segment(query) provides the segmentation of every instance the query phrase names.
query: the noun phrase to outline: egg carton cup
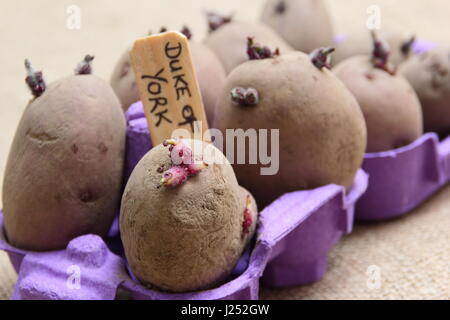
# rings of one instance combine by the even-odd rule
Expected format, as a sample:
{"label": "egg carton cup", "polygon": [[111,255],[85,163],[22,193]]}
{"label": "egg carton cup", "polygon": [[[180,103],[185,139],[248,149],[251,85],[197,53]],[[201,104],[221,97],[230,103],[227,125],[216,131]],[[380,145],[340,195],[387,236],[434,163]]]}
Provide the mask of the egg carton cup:
{"label": "egg carton cup", "polygon": [[366,154],[362,167],[370,176],[368,189],[356,204],[356,219],[365,221],[391,219],[404,215],[421,204],[428,198],[450,181],[450,137],[440,142],[436,133],[427,133],[410,145],[390,151]]}
{"label": "egg carton cup", "polygon": [[[260,282],[267,286],[276,288],[308,284],[320,280],[326,271],[328,252],[343,235],[351,232],[353,224],[355,204],[367,188],[368,177],[363,170],[359,170],[351,189],[347,193],[342,186],[330,185],[312,190],[292,192],[281,196],[260,213],[256,236],[251,246],[244,252],[228,281],[216,288],[204,291],[184,293],[168,293],[146,288],[139,283],[128,269],[121,245],[117,218],[107,238],[103,239],[95,235],[84,235],[72,240],[65,250],[46,252],[35,252],[18,249],[8,244],[3,225],[3,214],[0,210],[0,249],[7,252],[14,267],[18,274],[18,279],[11,299],[93,299],[110,300],[116,298],[118,292],[130,299],[173,300],[203,300],[236,299],[253,300],[258,299]],[[126,174],[130,174],[135,165],[151,147],[147,124],[141,108],[140,113],[128,113],[127,152],[127,161]]]}

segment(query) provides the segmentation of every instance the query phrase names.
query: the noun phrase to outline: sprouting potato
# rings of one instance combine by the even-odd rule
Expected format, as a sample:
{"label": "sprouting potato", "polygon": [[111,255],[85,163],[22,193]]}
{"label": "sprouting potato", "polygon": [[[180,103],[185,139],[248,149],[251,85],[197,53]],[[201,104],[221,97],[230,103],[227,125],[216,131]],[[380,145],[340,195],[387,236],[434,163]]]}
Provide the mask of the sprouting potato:
{"label": "sprouting potato", "polygon": [[[249,193],[238,185],[233,169],[222,153],[213,146],[197,140],[173,140],[168,140],[149,151],[136,166],[126,186],[122,200],[120,219],[121,235],[128,263],[134,275],[143,285],[165,291],[176,292],[185,292],[208,289],[221,284],[229,276],[255,231],[257,219],[257,209],[255,201]],[[207,148],[215,149],[215,163],[204,158],[205,153],[210,154]]]}
{"label": "sprouting potato", "polygon": [[394,69],[393,65],[389,63],[389,50],[385,42],[374,34],[374,48],[372,56],[356,56],[343,61],[334,68],[335,73],[355,96],[363,112],[367,126],[368,136],[367,152],[380,152],[395,149],[410,144],[423,134],[423,119],[420,103],[414,90],[405,78]]}
{"label": "sprouting potato", "polygon": [[[259,207],[264,207],[286,192],[310,189],[333,183],[347,187],[351,187],[357,171],[361,164],[366,146],[366,129],[362,113],[354,97],[329,69],[331,48],[323,48],[316,50],[309,56],[301,52],[296,52],[278,55],[276,51],[270,54],[253,43],[249,42],[247,51],[251,60],[239,66],[228,76],[226,84],[217,105],[214,126],[225,133],[226,129],[272,129],[279,130],[279,171],[274,175],[261,175],[261,168],[266,166],[259,164],[233,164],[239,183],[250,191],[255,197]],[[267,146],[270,153],[272,144]]]}
{"label": "sprouting potato", "polygon": [[27,106],[17,129],[10,151],[4,177],[3,189],[4,221],[5,229],[8,240],[12,245],[26,250],[43,251],[61,249],[65,248],[69,241],[78,236],[90,233],[106,236],[119,206],[122,187],[122,176],[125,148],[125,120],[118,100],[110,86],[98,77],[90,74],[92,57],[87,56],[77,69],[76,74],[53,82],[47,88],[41,72],[34,72],[27,61],[28,73],[27,82],[35,97]]}

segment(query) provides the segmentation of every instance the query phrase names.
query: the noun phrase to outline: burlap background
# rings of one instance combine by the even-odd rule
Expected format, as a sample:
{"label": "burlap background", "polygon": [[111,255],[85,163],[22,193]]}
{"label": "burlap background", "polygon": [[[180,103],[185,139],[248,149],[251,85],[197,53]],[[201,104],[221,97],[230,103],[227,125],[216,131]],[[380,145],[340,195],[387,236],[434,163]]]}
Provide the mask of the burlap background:
{"label": "burlap background", "polygon": [[[202,15],[202,8],[213,8],[227,12],[235,11],[239,19],[256,19],[260,13],[262,0],[229,0],[225,1],[191,0],[131,0],[127,1],[47,0],[0,0],[0,161],[0,175],[3,171],[8,151],[18,121],[30,95],[24,83],[23,59],[28,56],[37,68],[43,68],[49,81],[71,73],[75,65],[86,53],[95,54],[95,73],[108,79],[112,67],[120,54],[134,38],[141,36],[151,29],[157,30],[163,25],[172,28],[179,28],[185,23],[191,26],[198,40],[205,34],[205,25]],[[354,233],[346,238],[331,252],[329,270],[324,280],[311,286],[281,290],[262,290],[262,298],[291,299],[331,299],[432,298],[448,299],[450,295],[450,199],[450,188],[446,188],[417,210],[404,218],[384,223],[357,226]],[[382,27],[413,31],[425,39],[446,42],[450,28],[450,1],[444,0],[328,0],[337,30],[342,33],[352,30],[363,30],[366,18],[366,10],[369,5],[378,4],[382,10]],[[0,300],[10,297],[16,277],[5,254],[0,252]],[[81,31],[66,29],[67,9],[69,5],[78,5],[82,11]],[[370,290],[367,284],[371,277],[365,273],[370,265],[381,269],[381,288]]]}

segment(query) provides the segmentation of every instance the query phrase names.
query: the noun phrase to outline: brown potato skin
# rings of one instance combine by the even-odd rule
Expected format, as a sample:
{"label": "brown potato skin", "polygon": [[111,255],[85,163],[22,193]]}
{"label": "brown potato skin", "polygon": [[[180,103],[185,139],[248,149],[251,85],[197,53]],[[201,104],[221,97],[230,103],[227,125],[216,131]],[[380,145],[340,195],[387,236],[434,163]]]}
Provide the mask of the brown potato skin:
{"label": "brown potato skin", "polygon": [[110,84],[120,101],[123,111],[127,111],[130,106],[134,103],[140,100],[138,86],[137,88],[136,82],[135,75],[132,68],[129,55],[129,50],[132,48],[128,48],[121,56],[118,61],[113,70],[110,81]]}
{"label": "brown potato skin", "polygon": [[[247,237],[242,238],[242,225],[247,192],[239,187],[231,166],[221,154],[224,164],[211,164],[195,176],[191,177],[182,185],[175,187],[156,187],[163,174],[157,171],[161,166],[166,170],[172,166],[168,149],[160,145],[152,149],[143,157],[134,170],[128,182],[123,195],[120,219],[121,236],[128,262],[132,271],[139,281],[146,286],[172,292],[186,292],[211,288],[223,282],[233,269],[254,231],[255,225]],[[253,210],[257,211],[256,204],[253,199]],[[194,140],[186,140],[191,146]],[[203,143],[197,140],[197,145]]]}
{"label": "brown potato skin", "polygon": [[199,84],[207,118],[210,125],[213,121],[217,99],[225,84],[226,78],[226,72],[220,60],[211,49],[202,43],[191,41],[190,42],[191,53]]}
{"label": "brown potato skin", "polygon": [[289,45],[269,27],[261,23],[234,21],[222,26],[208,35],[205,42],[215,53],[222,63],[227,74],[239,65],[249,60],[247,53],[247,37],[254,37],[255,43],[267,46],[272,49],[278,48],[282,54],[295,50]]}
{"label": "brown potato skin", "polygon": [[11,245],[24,249],[36,251],[56,250],[65,248],[69,241],[78,236],[91,233],[103,236],[108,232],[120,200],[125,147],[125,120],[118,100],[111,88],[107,83],[93,75],[78,75],[65,78],[50,84],[42,96],[31,101],[24,113],[17,129],[10,151],[5,172],[3,187],[4,221],[7,238]]}
{"label": "brown potato skin", "polygon": [[319,47],[331,46],[333,44],[334,36],[332,22],[326,4],[321,0],[283,0],[285,5],[285,11],[281,13],[276,10],[281,0],[267,0],[260,20],[272,28],[289,44],[297,50],[308,53]]}
{"label": "brown potato skin", "polygon": [[[202,43],[191,40],[190,46],[193,63],[195,68],[208,121],[212,124],[217,97],[221,91],[226,79],[226,74],[221,62],[211,49]],[[126,111],[132,103],[140,100],[139,93],[137,87],[134,73],[130,63],[128,49],[121,57],[115,67],[111,77],[110,82],[121,103],[123,110]]]}
{"label": "brown potato skin", "polygon": [[415,90],[421,103],[424,121],[424,128],[425,132],[435,132],[444,137],[450,134],[450,69],[449,52],[448,48],[441,47],[429,52],[415,56],[410,59],[400,66],[399,72],[408,80]]}
{"label": "brown potato skin", "polygon": [[378,152],[390,150],[410,144],[423,134],[423,123],[420,103],[414,90],[404,77],[397,73],[392,75],[380,69],[374,68],[368,56],[358,56],[346,60],[334,68],[335,73],[354,95],[360,106],[364,115],[367,126],[368,139],[367,146],[367,152]]}
{"label": "brown potato skin", "polygon": [[[306,53],[294,52],[272,59],[250,61],[241,65],[230,74],[216,109],[215,126],[223,132],[227,129],[280,129],[280,164],[278,174],[271,176],[260,176],[261,165],[237,164],[233,165],[240,184],[248,189],[255,197],[261,209],[286,192],[315,188],[332,183],[350,187],[361,164],[366,146],[366,129],[363,117],[356,100],[339,80],[327,69],[320,70],[313,65]],[[233,103],[230,98],[230,91],[236,87],[254,87],[259,93],[260,102],[255,106],[245,107]]]}

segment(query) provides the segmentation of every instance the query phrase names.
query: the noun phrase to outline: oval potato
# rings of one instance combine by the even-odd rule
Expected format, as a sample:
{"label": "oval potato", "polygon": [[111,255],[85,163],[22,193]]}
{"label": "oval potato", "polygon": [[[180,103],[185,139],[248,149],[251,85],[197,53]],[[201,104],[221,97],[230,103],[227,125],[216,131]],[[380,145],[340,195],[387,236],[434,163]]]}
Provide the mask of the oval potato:
{"label": "oval potato", "polygon": [[107,234],[112,222],[120,200],[125,147],[125,120],[117,98],[109,85],[98,77],[91,75],[77,75],[65,78],[50,84],[44,94],[30,102],[21,119],[12,144],[5,172],[3,188],[4,220],[6,235],[12,245],[23,249],[39,251],[62,249],[74,238],[81,235],[91,233],[103,236]]}

